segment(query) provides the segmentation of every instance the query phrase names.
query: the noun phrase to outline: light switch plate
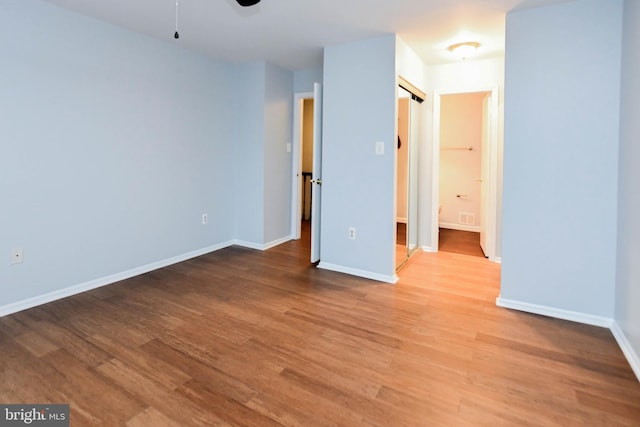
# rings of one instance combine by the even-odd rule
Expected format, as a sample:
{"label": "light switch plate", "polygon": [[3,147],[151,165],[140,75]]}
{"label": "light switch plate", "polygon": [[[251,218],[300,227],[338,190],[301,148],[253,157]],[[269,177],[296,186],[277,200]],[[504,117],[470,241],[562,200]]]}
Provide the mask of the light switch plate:
{"label": "light switch plate", "polygon": [[375,143],[375,151],[376,155],[384,155],[384,143],[383,141],[379,141]]}

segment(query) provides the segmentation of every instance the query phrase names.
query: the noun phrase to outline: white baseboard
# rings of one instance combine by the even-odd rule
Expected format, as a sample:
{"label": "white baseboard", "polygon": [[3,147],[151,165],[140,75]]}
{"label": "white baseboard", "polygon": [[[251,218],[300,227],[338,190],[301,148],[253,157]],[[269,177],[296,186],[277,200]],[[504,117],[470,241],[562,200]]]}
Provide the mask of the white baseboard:
{"label": "white baseboard", "polygon": [[605,317],[592,315],[573,311],[523,302],[498,297],[496,300],[496,305],[501,307],[537,314],[576,322],[600,327],[611,328],[613,321],[613,319]]}
{"label": "white baseboard", "polygon": [[428,246],[422,246],[421,248],[423,252],[425,252],[434,253],[438,251],[433,248],[434,247]]}
{"label": "white baseboard", "polygon": [[394,284],[398,282],[399,279],[397,275],[390,275],[390,276],[352,268],[333,264],[324,262],[321,261],[318,265],[318,268],[334,271],[374,280],[382,282]]}
{"label": "white baseboard", "polygon": [[638,380],[640,381],[640,355],[634,350],[623,331],[620,327],[618,323],[614,320],[612,325],[610,329],[618,344],[629,363]]}
{"label": "white baseboard", "polygon": [[289,241],[294,239],[291,235],[278,239],[274,240],[270,242],[264,244],[264,249],[262,250],[267,250],[272,248]]}
{"label": "white baseboard", "polygon": [[396,217],[396,222],[399,223],[407,224],[407,218],[405,217]]}
{"label": "white baseboard", "polygon": [[229,241],[166,259],[100,278],[54,291],[5,305],[0,307],[0,317],[21,311],[67,297],[121,281],[181,262],[200,256],[231,246],[234,241]]}
{"label": "white baseboard", "polygon": [[442,228],[463,231],[478,232],[482,231],[480,226],[475,226],[460,224],[450,223],[446,223],[440,222],[439,224],[439,228]]}
{"label": "white baseboard", "polygon": [[496,257],[492,259],[491,260],[491,261],[496,263],[501,264],[502,262],[502,258],[500,257]]}
{"label": "white baseboard", "polygon": [[274,240],[270,242],[264,243],[257,243],[234,239],[233,244],[235,245],[257,250],[264,251],[272,248],[286,242],[294,239],[292,235],[291,235],[278,239]]}
{"label": "white baseboard", "polygon": [[234,241],[233,239],[233,244],[239,246],[251,249],[260,250],[264,250],[263,247],[265,245],[258,243],[250,242],[242,240],[235,239]]}

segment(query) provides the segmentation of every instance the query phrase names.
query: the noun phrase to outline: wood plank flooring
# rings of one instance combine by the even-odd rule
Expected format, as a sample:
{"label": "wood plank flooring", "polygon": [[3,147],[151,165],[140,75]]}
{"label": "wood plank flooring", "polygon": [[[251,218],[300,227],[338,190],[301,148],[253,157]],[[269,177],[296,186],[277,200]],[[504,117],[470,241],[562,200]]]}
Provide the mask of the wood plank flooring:
{"label": "wood plank flooring", "polygon": [[439,250],[441,251],[450,252],[480,257],[485,257],[480,245],[480,233],[474,232],[440,228],[439,231]]}
{"label": "wood plank flooring", "polygon": [[401,281],[394,286],[317,269],[308,264],[308,240],[287,243],[264,253],[233,247],[138,277],[0,319],[0,403],[71,403],[71,426],[218,426],[640,426],[640,385],[608,330],[496,308],[500,268],[486,259],[451,253],[419,254],[400,273]]}

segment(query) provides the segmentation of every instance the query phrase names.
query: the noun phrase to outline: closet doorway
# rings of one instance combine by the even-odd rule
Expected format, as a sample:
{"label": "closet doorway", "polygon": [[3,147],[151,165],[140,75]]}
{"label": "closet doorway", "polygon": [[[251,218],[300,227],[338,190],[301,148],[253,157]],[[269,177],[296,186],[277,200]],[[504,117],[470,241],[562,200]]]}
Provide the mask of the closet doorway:
{"label": "closet doorway", "polygon": [[411,92],[401,85],[398,89],[397,103],[398,121],[396,161],[396,271],[401,268],[418,249],[418,235],[419,173],[418,166],[419,160],[419,149],[421,137],[422,113],[421,105],[424,100],[424,94],[419,95]]}
{"label": "closet doorway", "polygon": [[496,262],[495,254],[497,203],[498,88],[488,88],[483,90],[464,92],[436,93],[434,101],[434,168],[432,200],[432,248],[486,257]]}
{"label": "closet doorway", "polygon": [[488,92],[447,94],[441,97],[439,193],[439,250],[475,256],[485,256],[480,244],[483,198],[482,184],[483,180],[482,156],[486,142],[486,118],[484,114],[484,107],[489,96]]}

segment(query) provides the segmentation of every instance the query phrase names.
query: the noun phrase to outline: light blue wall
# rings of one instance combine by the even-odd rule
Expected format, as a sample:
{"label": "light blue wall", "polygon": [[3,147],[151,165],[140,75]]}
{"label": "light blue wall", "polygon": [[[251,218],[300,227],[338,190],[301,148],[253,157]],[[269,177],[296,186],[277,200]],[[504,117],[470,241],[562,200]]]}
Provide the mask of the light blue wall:
{"label": "light blue wall", "polygon": [[[323,149],[321,257],[322,263],[390,277],[394,275],[394,192],[396,84],[395,57],[396,40],[394,34],[349,44],[325,48],[324,65]],[[375,141],[382,141],[385,145],[385,154],[381,156],[375,154]],[[357,239],[352,240],[348,238],[349,227],[356,228]]]}
{"label": "light blue wall", "polygon": [[291,152],[287,152],[287,144],[292,143],[293,111],[293,72],[270,64],[266,64],[266,85],[264,99],[264,176],[263,180],[264,190],[264,242],[268,244],[281,240],[290,236],[291,226],[291,197],[292,157]]}
{"label": "light blue wall", "polygon": [[294,72],[294,93],[309,92],[313,92],[315,82],[319,83],[323,83],[323,72],[322,67],[318,69],[314,69],[298,70]]}
{"label": "light blue wall", "polygon": [[239,77],[243,84],[238,91],[238,137],[234,144],[237,167],[235,171],[235,236],[242,243],[259,249],[264,245],[290,237],[291,184],[291,153],[287,152],[287,143],[291,143],[293,92],[293,72],[265,62],[239,65]]}
{"label": "light blue wall", "polygon": [[622,75],[621,130],[619,163],[618,220],[618,251],[616,301],[615,320],[624,333],[635,354],[636,372],[640,377],[640,312],[640,226],[638,222],[640,215],[640,194],[638,187],[640,180],[640,8],[640,2],[627,0],[624,6],[624,26]]}
{"label": "light blue wall", "polygon": [[563,4],[511,13],[507,15],[506,53],[503,232],[503,261],[501,298],[596,316],[612,317],[614,309],[614,282],[616,265],[617,179],[618,160],[622,0],[581,0]]}
{"label": "light blue wall", "polygon": [[265,204],[263,180],[265,171],[264,158],[265,154],[264,137],[265,116],[264,111],[265,75],[265,62],[240,65],[238,75],[243,84],[237,88],[238,116],[236,120],[237,126],[237,135],[232,144],[235,150],[235,203],[235,236],[238,240],[258,245],[264,243],[264,208]]}
{"label": "light blue wall", "polygon": [[[233,238],[233,158],[236,113],[233,108],[237,79],[234,66],[194,54],[175,45],[122,30],[38,1],[8,0],[3,2],[0,25],[7,37],[1,45],[0,90],[0,193],[3,197],[0,212],[0,306],[225,242]],[[24,247],[24,264],[8,266],[11,247]],[[201,226],[201,213],[209,214],[209,226]]]}

